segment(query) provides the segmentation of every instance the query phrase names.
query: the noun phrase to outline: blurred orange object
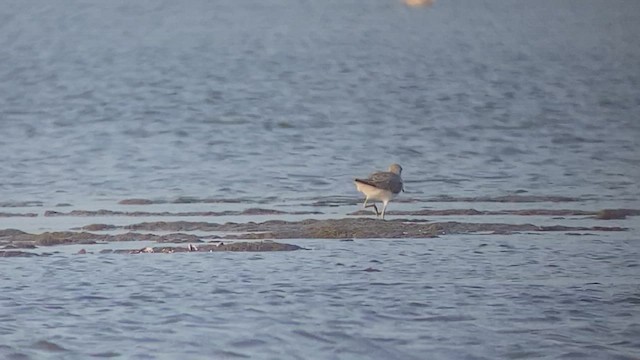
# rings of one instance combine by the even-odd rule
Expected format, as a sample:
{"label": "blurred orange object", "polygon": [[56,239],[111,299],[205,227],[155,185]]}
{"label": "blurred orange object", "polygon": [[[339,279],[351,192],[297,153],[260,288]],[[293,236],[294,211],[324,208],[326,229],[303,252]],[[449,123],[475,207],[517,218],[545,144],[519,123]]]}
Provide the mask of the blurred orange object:
{"label": "blurred orange object", "polygon": [[414,7],[425,6],[430,6],[434,4],[435,0],[403,0],[403,3],[408,6]]}

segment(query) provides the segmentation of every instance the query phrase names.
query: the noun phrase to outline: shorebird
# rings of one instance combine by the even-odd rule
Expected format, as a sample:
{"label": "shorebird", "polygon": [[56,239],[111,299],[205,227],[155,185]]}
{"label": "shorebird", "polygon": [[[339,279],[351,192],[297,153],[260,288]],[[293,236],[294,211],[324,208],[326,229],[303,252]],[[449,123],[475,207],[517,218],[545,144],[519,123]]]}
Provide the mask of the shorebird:
{"label": "shorebird", "polygon": [[[383,220],[388,202],[391,200],[402,191],[404,191],[402,179],[401,177],[402,167],[397,164],[391,164],[387,172],[376,172],[372,174],[366,179],[355,179],[355,184],[358,191],[363,193],[366,197],[362,208],[373,207],[377,217],[380,216]],[[375,201],[383,201],[383,206],[381,214],[375,204],[367,204],[368,200]]]}

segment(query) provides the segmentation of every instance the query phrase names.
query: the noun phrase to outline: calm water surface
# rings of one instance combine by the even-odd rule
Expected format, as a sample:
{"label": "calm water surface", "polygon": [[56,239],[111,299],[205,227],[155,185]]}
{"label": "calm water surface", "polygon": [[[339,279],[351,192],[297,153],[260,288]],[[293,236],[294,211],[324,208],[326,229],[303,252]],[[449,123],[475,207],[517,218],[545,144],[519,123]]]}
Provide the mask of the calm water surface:
{"label": "calm water surface", "polygon": [[640,350],[640,320],[637,309],[640,298],[637,276],[640,265],[637,242],[602,238],[586,238],[548,235],[499,238],[488,236],[449,237],[429,240],[357,240],[353,242],[304,240],[297,242],[311,250],[288,253],[228,253],[156,255],[74,255],[62,253],[39,259],[18,259],[0,262],[0,335],[0,355],[61,358],[115,357],[130,358],[260,358],[392,359],[599,358],[634,359]]}
{"label": "calm water surface", "polygon": [[[234,200],[264,206],[306,206],[324,197],[357,198],[351,179],[396,162],[403,164],[408,198],[499,196],[512,193],[572,196],[585,201],[541,207],[640,207],[640,67],[640,2],[634,0],[440,1],[430,8],[409,8],[394,0],[260,1],[3,1],[0,11],[0,191],[0,212],[42,212],[64,202],[74,208],[100,208],[124,198],[174,199],[181,196]],[[77,248],[67,247],[48,257],[0,261],[0,359],[115,357],[120,358],[396,359],[595,358],[634,359],[640,354],[639,234],[636,217],[612,224],[631,228],[628,232],[577,236],[562,234],[495,236],[451,236],[428,240],[295,241],[311,250],[282,254],[247,254],[101,255],[73,256]],[[68,219],[38,218],[2,218],[0,228],[48,230],[73,227]],[[230,204],[198,204],[200,210],[224,211]],[[354,207],[324,210],[327,217],[343,216]],[[420,208],[439,204],[419,202],[392,206]],[[120,218],[109,223],[138,222]],[[8,207],[30,201],[25,208]]]}
{"label": "calm water surface", "polygon": [[498,194],[518,190],[581,196],[639,197],[640,75],[637,64],[640,48],[637,1],[538,1],[526,4],[509,1],[442,1],[430,8],[408,8],[393,0],[359,1],[301,1],[279,0],[265,2],[209,1],[164,2],[148,1],[29,1],[6,0],[0,10],[0,150],[0,196],[7,199],[75,202],[107,196],[191,196],[289,199],[306,195],[353,195],[351,179],[396,162],[404,165],[408,186],[416,195]]}

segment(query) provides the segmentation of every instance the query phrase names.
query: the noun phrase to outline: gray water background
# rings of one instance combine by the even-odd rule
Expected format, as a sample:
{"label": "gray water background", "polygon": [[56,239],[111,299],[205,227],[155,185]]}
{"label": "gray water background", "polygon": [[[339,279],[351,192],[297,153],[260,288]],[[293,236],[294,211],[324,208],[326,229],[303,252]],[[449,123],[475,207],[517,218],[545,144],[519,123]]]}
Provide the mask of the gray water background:
{"label": "gray water background", "polygon": [[427,195],[498,195],[517,190],[579,196],[639,197],[640,91],[638,1],[544,0],[531,3],[508,1],[442,1],[430,8],[410,8],[392,0],[360,1],[163,1],[4,1],[0,11],[0,197],[12,200],[76,201],[107,196],[169,197],[182,195],[223,198],[274,198],[279,200],[305,196],[354,194],[351,179],[397,162],[404,166],[408,191]]}
{"label": "gray water background", "polygon": [[[254,206],[308,208],[316,200],[358,198],[350,180],[396,161],[403,165],[408,198],[499,196],[512,193],[571,196],[582,200],[574,203],[510,204],[393,203],[392,209],[432,207],[546,207],[567,208],[640,207],[640,65],[640,2],[631,0],[439,1],[430,8],[409,8],[394,0],[334,1],[25,1],[4,0],[0,9],[0,200],[6,212],[41,212],[63,202],[73,209],[121,208],[115,202],[124,198],[174,199],[181,196],[238,200],[241,204],[163,204],[132,209],[154,211],[221,210]],[[543,234],[450,236],[426,240],[293,241],[312,250],[282,254],[177,254],[169,256],[72,255],[78,247],[66,247],[49,257],[0,261],[0,357],[9,358],[285,358],[367,359],[638,358],[640,333],[637,218],[603,223],[585,219],[499,219],[508,222],[625,226],[630,232],[587,235]],[[39,231],[67,229],[104,219],[38,218],[0,218],[0,227]],[[324,210],[324,217],[341,217],[357,207],[349,205]],[[111,218],[103,222],[125,224],[146,219]]]}
{"label": "gray water background", "polygon": [[640,347],[639,290],[637,276],[640,265],[637,241],[604,237],[532,236],[454,236],[425,240],[357,240],[350,242],[319,240],[296,241],[311,250],[282,253],[226,253],[155,255],[70,255],[80,247],[72,246],[64,253],[41,258],[0,260],[0,357],[10,359],[34,358],[77,359],[113,357],[127,359],[520,359],[524,358],[567,359],[636,359]]}

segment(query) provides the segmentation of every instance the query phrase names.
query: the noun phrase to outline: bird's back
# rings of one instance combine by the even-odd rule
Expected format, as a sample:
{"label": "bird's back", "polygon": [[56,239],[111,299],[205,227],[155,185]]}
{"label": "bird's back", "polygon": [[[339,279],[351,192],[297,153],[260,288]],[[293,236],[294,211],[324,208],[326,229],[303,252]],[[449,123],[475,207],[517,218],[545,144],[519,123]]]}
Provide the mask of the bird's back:
{"label": "bird's back", "polygon": [[377,172],[372,174],[366,179],[356,179],[355,181],[383,190],[389,191],[395,194],[397,194],[402,190],[403,186],[402,180],[400,176],[394,173],[390,172]]}

